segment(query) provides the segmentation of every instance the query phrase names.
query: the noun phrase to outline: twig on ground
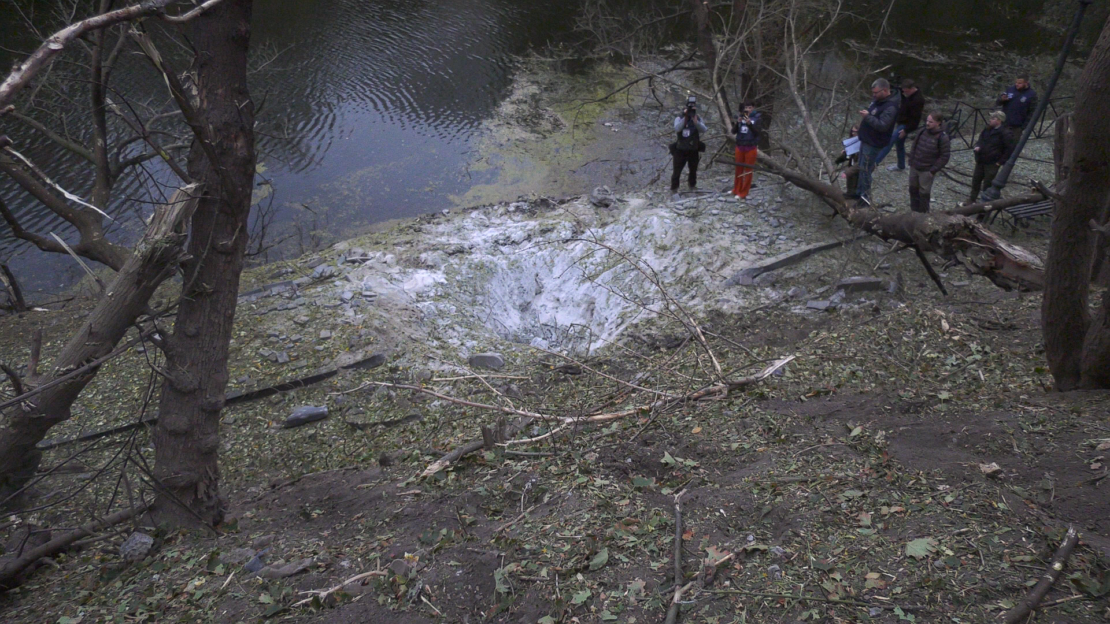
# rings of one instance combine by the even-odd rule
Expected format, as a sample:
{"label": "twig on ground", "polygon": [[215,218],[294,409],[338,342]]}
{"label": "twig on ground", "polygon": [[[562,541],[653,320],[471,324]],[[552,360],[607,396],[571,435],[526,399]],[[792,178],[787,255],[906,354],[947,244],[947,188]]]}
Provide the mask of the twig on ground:
{"label": "twig on ground", "polygon": [[291,605],[295,607],[310,603],[314,598],[318,598],[322,601],[330,595],[346,586],[363,580],[372,577],[384,577],[389,574],[384,571],[370,571],[359,574],[348,579],[339,584],[325,590],[311,590],[299,592],[302,594],[310,594],[312,595]]}
{"label": "twig on ground", "polygon": [[674,594],[666,615],[665,624],[676,624],[682,595],[692,586],[693,582],[681,585],[684,576],[682,570],[682,537],[683,531],[681,501],[682,497],[686,492],[686,488],[674,496],[675,531],[674,546]]}
{"label": "twig on ground", "polygon": [[1073,527],[1069,527],[1064,539],[1054,555],[1051,564],[1040,580],[1028,594],[1015,607],[1005,614],[1004,620],[1005,624],[1016,624],[1024,620],[1040,603],[1061,574],[1070,555],[1079,540],[1079,532]]}

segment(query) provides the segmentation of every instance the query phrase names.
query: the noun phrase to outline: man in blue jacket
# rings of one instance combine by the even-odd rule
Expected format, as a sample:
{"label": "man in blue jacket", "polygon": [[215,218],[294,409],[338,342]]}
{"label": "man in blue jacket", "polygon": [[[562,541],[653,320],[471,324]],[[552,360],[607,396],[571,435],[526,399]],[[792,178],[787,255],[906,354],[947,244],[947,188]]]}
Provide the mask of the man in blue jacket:
{"label": "man in blue jacket", "polygon": [[1010,87],[997,99],[997,105],[1001,107],[1006,116],[1005,129],[1015,141],[1026,126],[1033,122],[1033,114],[1036,109],[1038,101],[1036,92],[1030,87],[1028,75],[1021,75],[1015,79],[1015,85]]}
{"label": "man in blue jacket", "polygon": [[900,97],[892,94],[889,82],[885,79],[879,78],[872,83],[871,91],[873,100],[868,108],[860,111],[862,117],[858,136],[860,140],[859,165],[860,170],[856,193],[847,197],[860,199],[863,203],[869,203],[873,172],[877,163],[877,157],[890,143],[896,119],[900,106]]}

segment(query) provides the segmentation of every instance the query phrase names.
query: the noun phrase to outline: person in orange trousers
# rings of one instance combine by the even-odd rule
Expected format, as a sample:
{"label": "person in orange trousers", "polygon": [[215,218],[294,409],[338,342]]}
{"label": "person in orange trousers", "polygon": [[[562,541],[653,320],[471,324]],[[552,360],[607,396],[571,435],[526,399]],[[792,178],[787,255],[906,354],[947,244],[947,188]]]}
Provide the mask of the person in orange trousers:
{"label": "person in orange trousers", "polygon": [[[738,200],[745,199],[750,191],[754,174],[754,167],[757,157],[760,131],[759,126],[760,114],[754,110],[754,105],[749,102],[745,102],[742,107],[742,111],[733,127],[736,138],[736,169],[734,187],[732,193]],[[745,167],[739,164],[750,165]]]}

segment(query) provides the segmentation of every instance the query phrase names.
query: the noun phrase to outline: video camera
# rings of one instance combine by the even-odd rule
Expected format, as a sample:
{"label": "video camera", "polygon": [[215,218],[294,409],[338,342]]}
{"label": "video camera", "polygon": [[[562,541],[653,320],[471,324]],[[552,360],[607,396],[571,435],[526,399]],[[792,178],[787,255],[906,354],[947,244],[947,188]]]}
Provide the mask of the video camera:
{"label": "video camera", "polygon": [[685,108],[683,112],[684,116],[689,117],[693,116],[696,112],[696,96],[690,95],[687,100]]}

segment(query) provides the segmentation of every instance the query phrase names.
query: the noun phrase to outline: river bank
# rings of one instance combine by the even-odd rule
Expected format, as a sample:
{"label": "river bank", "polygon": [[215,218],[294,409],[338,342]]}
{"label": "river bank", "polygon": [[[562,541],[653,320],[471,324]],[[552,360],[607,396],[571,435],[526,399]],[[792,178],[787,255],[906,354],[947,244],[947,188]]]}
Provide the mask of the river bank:
{"label": "river bank", "polygon": [[[658,620],[673,594],[675,541],[687,576],[701,581],[683,609],[688,621],[777,620],[987,621],[1018,599],[1044,567],[1068,522],[1085,528],[1086,538],[1069,564],[1078,600],[1062,582],[1050,599],[1073,622],[1097,622],[1108,605],[1097,593],[1109,562],[1110,509],[1097,487],[1108,414],[1104,393],[1048,394],[1036,295],[1013,293],[935,263],[953,295],[943,299],[913,256],[861,238],[812,197],[760,173],[750,202],[730,201],[731,172],[715,167],[702,176],[703,193],[673,200],[663,178],[646,187],[589,194],[614,178],[595,174],[577,194],[484,203],[388,224],[298,259],[254,268],[245,274],[230,362],[233,397],[333,370],[331,376],[226,408],[221,425],[222,482],[230,517],[215,536],[153,531],[156,547],[137,564],[123,563],[118,548],[133,527],[60,558],[2,604],[9,621],[133,620],[250,621],[269,616],[299,622],[617,621],[632,624]],[[756,372],[786,355],[797,359],[761,383],[714,400],[678,402],[556,435],[542,418],[523,429],[519,437],[552,436],[529,444],[492,444],[426,479],[418,476],[443,455],[496,429],[501,407],[563,417],[629,408]],[[59,439],[136,421],[158,381],[141,346],[102,369],[67,423],[51,433]],[[27,361],[26,337],[37,327],[47,333],[46,360],[68,335],[87,303],[5,319],[0,352],[6,360]],[[72,488],[90,484],[68,507],[92,509],[112,496],[113,484],[95,475],[115,447],[92,448],[39,492],[40,504],[62,499]],[[489,153],[515,149],[529,126],[567,118],[522,84],[522,128],[506,121]],[[959,151],[934,196],[937,208],[962,200],[970,153]],[[875,199],[905,211],[905,173],[877,173]],[[999,231],[1044,256],[1047,219]],[[745,270],[827,241],[839,243],[794,264],[753,276]],[[1038,141],[1014,179],[1046,178],[1049,141]],[[56,509],[19,516],[9,531],[71,520]],[[620,116],[597,110],[589,131],[621,135]],[[305,406],[327,416],[300,427],[283,426]],[[536,161],[520,158],[521,189],[535,182]],[[675,537],[674,494],[683,491],[683,530]],[[128,447],[149,456],[146,431],[138,428]],[[57,466],[78,445],[50,451],[43,466]],[[367,574],[314,603],[310,594]],[[525,140],[558,145],[540,132]]]}

